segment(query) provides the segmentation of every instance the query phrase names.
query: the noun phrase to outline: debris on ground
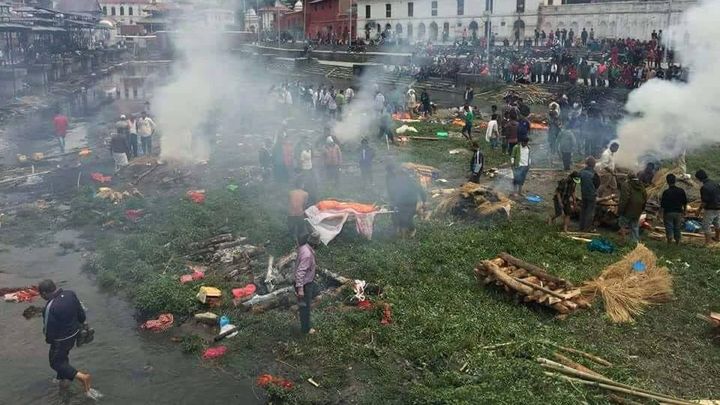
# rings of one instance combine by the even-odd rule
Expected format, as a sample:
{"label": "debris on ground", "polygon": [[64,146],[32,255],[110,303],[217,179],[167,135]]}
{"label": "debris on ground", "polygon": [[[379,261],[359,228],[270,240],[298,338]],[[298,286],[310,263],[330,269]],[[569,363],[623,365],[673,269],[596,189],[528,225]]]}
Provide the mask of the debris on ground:
{"label": "debris on ground", "polygon": [[720,313],[710,312],[709,315],[697,314],[698,318],[708,322],[710,325],[716,329],[716,331],[720,333]]}
{"label": "debris on ground", "polygon": [[189,270],[193,272],[189,274],[184,274],[180,276],[180,282],[183,284],[194,281],[202,280],[205,276],[206,268],[205,266],[201,266],[189,265]]}
{"label": "debris on ground", "polygon": [[91,179],[99,183],[103,184],[107,184],[111,182],[112,180],[112,176],[106,176],[101,173],[97,172],[94,172],[90,174]]}
{"label": "debris on ground", "polygon": [[419,183],[426,189],[429,187],[432,181],[440,177],[440,171],[434,167],[425,165],[417,164],[409,162],[406,162],[401,165],[403,169],[416,176]]}
{"label": "debris on ground", "polygon": [[259,387],[263,388],[267,388],[271,386],[276,386],[286,390],[290,390],[294,388],[294,383],[290,380],[279,377],[274,376],[270,374],[262,374],[257,378],[256,383]]}
{"label": "debris on ground", "polygon": [[30,319],[36,317],[42,316],[43,310],[43,308],[37,306],[31,305],[25,309],[22,314],[26,319]]}
{"label": "debris on ground", "polygon": [[[655,254],[642,244],[638,244],[636,248],[625,256],[619,261],[607,267],[597,279],[587,282],[582,286],[583,296],[591,300],[598,294],[604,299],[606,313],[612,321],[617,323],[632,322],[636,316],[642,314],[647,307],[654,304],[668,302],[672,297],[672,277],[666,267],[657,266]],[[640,271],[635,270],[637,262],[641,262],[645,269]]]}
{"label": "debris on ground", "polygon": [[219,358],[225,355],[227,351],[227,347],[225,346],[219,346],[215,347],[211,347],[206,349],[202,355],[202,358],[206,360],[215,359]]}
{"label": "debris on ground", "polygon": [[400,135],[404,134],[408,132],[417,133],[418,131],[417,129],[411,126],[406,125],[402,125],[395,130],[395,133]]}
{"label": "debris on ground", "polygon": [[204,190],[191,190],[187,191],[186,196],[193,202],[197,204],[202,204],[205,202],[206,196],[206,191]]}
{"label": "debris on ground", "polygon": [[213,325],[217,324],[218,320],[218,315],[214,313],[210,312],[204,312],[202,313],[198,313],[193,316],[194,319],[198,322],[203,323],[209,325]]}
{"label": "debris on ground", "polygon": [[214,305],[212,304],[218,303],[222,295],[221,290],[215,287],[205,286],[201,286],[196,296],[196,297],[200,303]]}
{"label": "debris on ground", "polygon": [[95,195],[96,198],[106,199],[115,204],[116,204],[128,198],[133,197],[144,197],[136,188],[131,188],[122,192],[114,190],[109,187],[100,187]]}
{"label": "debris on ground", "polygon": [[506,253],[501,253],[496,259],[486,260],[476,266],[475,273],[478,280],[482,285],[494,284],[503,287],[505,291],[521,297],[525,303],[534,302],[552,308],[562,316],[569,314],[580,308],[590,308],[590,301],[581,296],[581,289],[574,287],[570,282],[552,275],[545,270],[535,265],[516,258]]}
{"label": "debris on ground", "polygon": [[165,314],[161,314],[157,319],[149,320],[144,323],[140,326],[141,329],[148,330],[155,332],[160,332],[164,331],[168,329],[173,326],[174,320],[174,316],[170,313]]}
{"label": "debris on ground", "polygon": [[455,189],[445,189],[433,194],[433,197],[438,196],[442,197],[434,212],[435,216],[444,216],[450,214],[460,217],[467,218],[471,218],[475,217],[484,218],[498,214],[505,218],[509,218],[512,201],[502,194],[489,187],[470,182],[468,182]]}
{"label": "debris on ground", "polygon": [[21,289],[17,289],[14,291],[6,293],[3,296],[5,302],[14,302],[18,303],[23,302],[29,302],[33,300],[39,296],[39,292],[35,286],[27,288]]}

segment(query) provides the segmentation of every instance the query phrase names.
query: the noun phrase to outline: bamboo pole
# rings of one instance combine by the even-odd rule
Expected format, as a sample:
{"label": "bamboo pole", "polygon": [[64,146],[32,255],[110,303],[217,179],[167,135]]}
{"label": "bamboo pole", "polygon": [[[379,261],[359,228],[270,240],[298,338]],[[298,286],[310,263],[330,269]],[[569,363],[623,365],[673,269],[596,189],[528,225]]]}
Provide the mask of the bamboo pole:
{"label": "bamboo pole", "polygon": [[500,258],[513,265],[525,269],[530,273],[536,276],[545,280],[554,282],[561,285],[565,285],[572,288],[572,284],[565,280],[559,278],[555,276],[549,274],[543,269],[535,265],[516,258],[505,252],[499,254]]}
{"label": "bamboo pole", "polygon": [[579,355],[598,364],[608,367],[612,367],[613,365],[612,363],[604,359],[586,352],[571,348],[557,345],[554,345],[559,349],[566,352]]}
{"label": "bamboo pole", "polygon": [[545,372],[546,375],[572,382],[580,383],[580,384],[592,386],[608,390],[622,393],[659,401],[670,404],[677,405],[696,405],[695,403],[687,401],[681,400],[670,399],[652,394],[645,393],[631,388],[626,388],[619,386],[601,383],[596,381],[589,381],[577,378],[574,378],[550,372]]}
{"label": "bamboo pole", "polygon": [[563,355],[559,353],[555,352],[553,355],[560,363],[568,367],[596,376],[605,378],[604,376],[588,368],[581,364],[574,361]]}

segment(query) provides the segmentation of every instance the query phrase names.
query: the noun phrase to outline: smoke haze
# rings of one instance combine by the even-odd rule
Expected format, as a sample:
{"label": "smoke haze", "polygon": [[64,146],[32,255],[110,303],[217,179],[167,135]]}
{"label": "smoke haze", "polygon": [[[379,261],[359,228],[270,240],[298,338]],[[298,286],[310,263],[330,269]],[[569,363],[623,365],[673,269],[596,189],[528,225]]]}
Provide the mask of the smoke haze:
{"label": "smoke haze", "polygon": [[688,83],[671,82],[657,79],[651,80],[630,94],[626,107],[631,116],[623,121],[618,129],[618,135],[621,145],[617,158],[619,164],[628,167],[634,166],[642,156],[649,155],[662,159],[672,159],[687,151],[720,142],[717,120],[720,109],[720,81],[717,70],[720,66],[720,0],[703,1],[685,13],[680,24],[671,27],[666,34],[665,42],[671,41],[676,52],[676,59],[691,71]]}

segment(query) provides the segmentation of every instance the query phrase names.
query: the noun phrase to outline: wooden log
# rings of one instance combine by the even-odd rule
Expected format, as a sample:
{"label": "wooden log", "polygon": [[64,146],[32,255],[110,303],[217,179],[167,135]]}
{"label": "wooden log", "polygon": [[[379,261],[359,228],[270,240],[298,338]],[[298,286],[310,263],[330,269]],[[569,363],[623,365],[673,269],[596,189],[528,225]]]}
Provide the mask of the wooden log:
{"label": "wooden log", "polygon": [[215,244],[211,247],[215,250],[220,250],[234,247],[239,246],[244,244],[244,242],[248,239],[245,237],[241,237],[234,240],[229,241]]}
{"label": "wooden log", "polygon": [[274,258],[271,254],[268,259],[268,264],[266,274],[264,281],[264,283],[270,293],[274,289],[273,280],[274,278],[272,274]]}
{"label": "wooden log", "polygon": [[134,182],[131,183],[134,185],[138,185],[142,179],[150,174],[160,166],[157,164],[152,167],[139,175]]}
{"label": "wooden log", "polygon": [[233,333],[237,332],[240,328],[239,326],[234,326],[233,328],[229,329],[226,331],[215,336],[213,339],[214,342],[217,342],[223,339]]}
{"label": "wooden log", "polygon": [[320,269],[320,273],[324,276],[331,279],[340,284],[347,284],[352,283],[352,280],[343,276],[337,274],[330,271],[326,269]]}
{"label": "wooden log", "polygon": [[295,286],[288,286],[283,288],[276,290],[268,294],[262,295],[256,295],[249,300],[241,304],[247,310],[251,309],[256,306],[261,305],[265,306],[269,303],[278,301],[283,297],[287,296],[295,292]]}
{"label": "wooden log", "polygon": [[535,265],[521,260],[516,258],[505,252],[504,252],[499,255],[503,260],[516,266],[524,269],[528,271],[529,273],[547,281],[551,281],[563,286],[572,287],[571,283],[563,279],[554,276],[549,274],[543,269]]}
{"label": "wooden log", "polygon": [[223,234],[217,235],[216,236],[206,239],[202,241],[191,243],[189,246],[190,249],[199,249],[210,245],[219,243],[232,241],[233,237],[231,233],[227,233]]}
{"label": "wooden log", "polygon": [[557,298],[561,300],[566,300],[567,298],[563,295],[549,289],[541,286],[537,284],[531,282],[526,279],[522,279],[516,278],[517,281],[521,283],[543,292],[547,294]]}
{"label": "wooden log", "polygon": [[553,355],[560,363],[564,365],[585,373],[605,378],[604,376],[590,369],[579,363],[573,361],[567,357],[559,353],[555,352]]}
{"label": "wooden log", "polygon": [[552,305],[550,306],[554,309],[561,314],[568,314],[570,313],[570,309],[566,306],[559,302]]}
{"label": "wooden log", "polygon": [[278,259],[275,265],[275,266],[279,271],[297,258],[297,253],[298,252],[294,251],[290,253],[285,255]]}
{"label": "wooden log", "polygon": [[518,282],[500,269],[496,264],[491,261],[484,261],[483,264],[488,271],[490,272],[500,281],[506,286],[524,295],[530,295],[533,293],[534,289],[531,287]]}

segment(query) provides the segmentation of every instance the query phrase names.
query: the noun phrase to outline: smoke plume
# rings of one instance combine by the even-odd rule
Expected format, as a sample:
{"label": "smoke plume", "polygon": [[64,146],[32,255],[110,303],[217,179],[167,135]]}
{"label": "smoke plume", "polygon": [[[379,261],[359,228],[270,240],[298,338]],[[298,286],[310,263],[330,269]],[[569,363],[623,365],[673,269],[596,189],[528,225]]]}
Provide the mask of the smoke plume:
{"label": "smoke plume", "polygon": [[720,80],[716,74],[720,63],[720,1],[708,0],[690,9],[682,16],[680,24],[671,27],[663,40],[676,51],[676,59],[690,69],[689,81],[685,83],[673,82],[657,79],[651,80],[630,94],[626,107],[631,116],[623,121],[618,130],[621,147],[617,158],[620,165],[632,167],[644,156],[649,155],[661,159],[671,159],[689,151],[720,142],[720,134],[717,130],[717,118],[720,111]]}

